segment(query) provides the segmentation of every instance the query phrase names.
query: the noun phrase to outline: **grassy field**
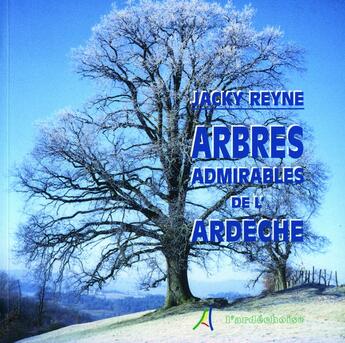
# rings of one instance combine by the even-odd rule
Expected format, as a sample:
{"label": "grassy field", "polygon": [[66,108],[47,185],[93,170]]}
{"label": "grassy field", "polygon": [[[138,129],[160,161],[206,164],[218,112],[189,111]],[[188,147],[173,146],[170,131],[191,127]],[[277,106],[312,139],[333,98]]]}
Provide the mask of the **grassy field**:
{"label": "grassy field", "polygon": [[238,300],[223,308],[215,308],[217,304],[213,304],[212,316],[213,332],[206,325],[200,325],[197,329],[193,330],[194,325],[198,322],[204,309],[209,307],[209,301],[197,304],[190,304],[171,309],[167,311],[161,310],[150,312],[144,312],[102,320],[90,323],[75,325],[20,341],[28,343],[53,343],[81,342],[87,343],[134,342],[159,342],[163,343],[186,342],[244,342],[325,342],[330,343],[345,342],[345,287],[323,289],[318,287],[302,287],[264,296],[252,297]]}

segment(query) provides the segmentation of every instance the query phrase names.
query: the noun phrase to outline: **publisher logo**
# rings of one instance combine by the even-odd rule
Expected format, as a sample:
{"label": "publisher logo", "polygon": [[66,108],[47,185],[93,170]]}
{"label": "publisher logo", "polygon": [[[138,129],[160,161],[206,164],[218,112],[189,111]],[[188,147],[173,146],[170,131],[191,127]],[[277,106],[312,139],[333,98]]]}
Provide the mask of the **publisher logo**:
{"label": "publisher logo", "polygon": [[232,314],[226,316],[226,324],[302,324],[304,321],[304,317],[299,315],[300,316],[294,315],[286,315],[264,314],[254,314],[250,316],[236,315]]}
{"label": "publisher logo", "polygon": [[202,314],[200,319],[193,328],[193,330],[197,329],[200,325],[203,325],[207,327],[212,331],[214,330],[212,323],[212,308],[210,305],[209,309],[205,309]]}

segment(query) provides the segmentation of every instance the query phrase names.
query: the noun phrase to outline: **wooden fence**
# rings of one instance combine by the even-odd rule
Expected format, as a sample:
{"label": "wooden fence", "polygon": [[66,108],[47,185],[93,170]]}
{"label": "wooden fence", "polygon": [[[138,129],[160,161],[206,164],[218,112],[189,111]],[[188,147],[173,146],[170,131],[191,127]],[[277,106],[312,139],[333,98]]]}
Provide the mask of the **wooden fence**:
{"label": "wooden fence", "polygon": [[316,269],[313,266],[312,270],[307,270],[303,269],[294,271],[290,274],[287,281],[287,287],[289,288],[301,285],[314,284],[322,285],[327,286],[339,286],[338,279],[337,271],[329,271],[329,272],[325,269]]}

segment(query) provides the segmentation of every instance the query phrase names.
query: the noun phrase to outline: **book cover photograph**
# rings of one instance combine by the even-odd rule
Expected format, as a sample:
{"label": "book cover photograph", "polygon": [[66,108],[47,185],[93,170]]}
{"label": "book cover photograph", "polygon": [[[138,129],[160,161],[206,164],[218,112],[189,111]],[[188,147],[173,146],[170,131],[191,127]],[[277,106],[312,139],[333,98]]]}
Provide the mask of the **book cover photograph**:
{"label": "book cover photograph", "polygon": [[316,1],[222,0],[101,0],[3,0],[0,4],[0,209],[0,343],[110,343],[269,342],[336,343],[345,342],[345,227],[343,222],[345,179],[345,117],[342,104],[345,78],[345,4],[343,0]]}

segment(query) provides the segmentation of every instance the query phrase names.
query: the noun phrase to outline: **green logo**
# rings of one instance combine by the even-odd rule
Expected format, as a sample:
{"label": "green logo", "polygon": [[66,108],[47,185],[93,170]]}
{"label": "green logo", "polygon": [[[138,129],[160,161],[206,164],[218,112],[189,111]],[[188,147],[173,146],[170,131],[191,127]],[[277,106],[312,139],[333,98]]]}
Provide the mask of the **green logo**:
{"label": "green logo", "polygon": [[209,309],[206,309],[204,310],[200,319],[197,323],[193,328],[193,330],[197,329],[201,324],[206,326],[210,328],[211,331],[215,330],[214,329],[212,323],[212,308],[210,305]]}

